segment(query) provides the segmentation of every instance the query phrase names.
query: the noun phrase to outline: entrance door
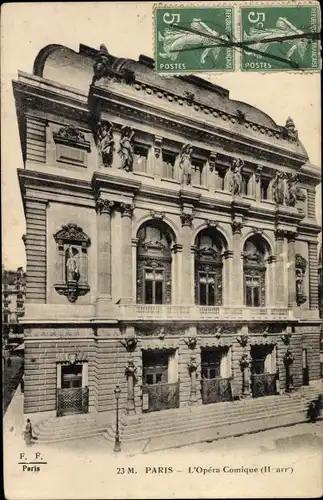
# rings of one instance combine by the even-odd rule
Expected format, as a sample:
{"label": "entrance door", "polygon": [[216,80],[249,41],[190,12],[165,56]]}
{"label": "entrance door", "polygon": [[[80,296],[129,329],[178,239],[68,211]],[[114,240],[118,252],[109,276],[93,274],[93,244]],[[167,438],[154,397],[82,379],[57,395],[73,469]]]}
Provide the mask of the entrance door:
{"label": "entrance door", "polygon": [[174,360],[176,355],[175,351],[153,350],[151,351],[143,351],[143,411],[158,411],[166,409],[175,408],[179,407],[179,383],[177,379],[177,368],[174,369]]}
{"label": "entrance door", "polygon": [[307,350],[308,349],[304,348],[302,350],[302,354],[303,378],[303,385],[309,385],[309,371],[307,354]]}
{"label": "entrance door", "polygon": [[252,360],[251,364],[252,384],[252,391],[253,397],[258,397],[276,394],[276,371],[272,365],[273,346],[263,345],[258,346],[251,346],[251,354]]}
{"label": "entrance door", "polygon": [[227,349],[219,348],[221,349],[211,348],[203,348],[201,351],[201,359],[202,379],[201,383],[202,401],[205,404],[213,403],[223,401],[227,401],[232,399],[230,380],[231,379],[226,377],[224,373],[221,373],[221,367],[226,360],[227,353]]}
{"label": "entrance door", "polygon": [[88,387],[82,387],[82,373],[83,365],[81,364],[60,365],[61,374],[60,381],[60,387],[57,388],[57,412],[58,416],[62,416],[71,414],[86,413],[88,410]]}

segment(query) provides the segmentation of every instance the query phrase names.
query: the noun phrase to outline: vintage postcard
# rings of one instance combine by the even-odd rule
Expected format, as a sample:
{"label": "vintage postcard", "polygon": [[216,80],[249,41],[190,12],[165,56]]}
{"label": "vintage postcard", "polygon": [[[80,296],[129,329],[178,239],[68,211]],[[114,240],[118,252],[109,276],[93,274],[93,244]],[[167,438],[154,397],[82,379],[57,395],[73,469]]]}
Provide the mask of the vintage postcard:
{"label": "vintage postcard", "polygon": [[321,186],[320,7],[317,1],[250,1],[237,2],[99,2],[5,3],[1,15],[2,292],[4,487],[7,500],[56,500],[216,498],[313,498],[322,496],[323,392]]}

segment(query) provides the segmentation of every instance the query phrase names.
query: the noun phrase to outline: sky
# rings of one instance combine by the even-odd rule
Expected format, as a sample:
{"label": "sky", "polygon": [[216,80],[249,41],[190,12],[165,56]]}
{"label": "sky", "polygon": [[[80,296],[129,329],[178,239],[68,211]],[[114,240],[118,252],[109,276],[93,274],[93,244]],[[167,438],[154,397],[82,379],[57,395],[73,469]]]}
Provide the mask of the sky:
{"label": "sky", "polygon": [[[17,176],[17,168],[23,168],[23,164],[12,87],[12,80],[17,78],[18,70],[32,74],[33,63],[39,51],[48,44],[57,43],[78,51],[80,43],[97,49],[103,42],[114,56],[136,59],[142,54],[153,57],[154,48],[153,43],[154,31],[152,11],[153,3],[147,2],[131,3],[75,3],[63,2],[44,3],[6,3],[1,8],[1,133],[2,235],[2,262],[6,268],[14,269],[20,266],[26,266],[24,246],[21,238],[25,231],[25,223]],[[269,115],[280,125],[284,125],[288,116],[292,117],[298,130],[300,139],[308,152],[310,162],[320,168],[321,163],[320,150],[320,77],[318,73],[311,74],[301,73],[276,73],[268,74],[235,72],[224,74],[198,74],[228,89],[232,99],[243,101],[257,107]],[[321,224],[321,194],[318,188],[317,195],[317,216]],[[169,6],[173,2],[163,2]]]}

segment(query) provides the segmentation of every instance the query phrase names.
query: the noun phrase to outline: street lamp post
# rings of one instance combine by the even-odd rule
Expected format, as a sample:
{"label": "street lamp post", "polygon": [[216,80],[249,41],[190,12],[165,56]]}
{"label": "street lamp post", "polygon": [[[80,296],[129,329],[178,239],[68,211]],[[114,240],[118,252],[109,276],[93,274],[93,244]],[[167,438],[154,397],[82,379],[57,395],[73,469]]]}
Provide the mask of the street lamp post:
{"label": "street lamp post", "polygon": [[114,452],[120,452],[121,450],[120,438],[119,429],[119,399],[121,391],[119,385],[117,385],[114,391],[116,400],[116,426],[115,439]]}

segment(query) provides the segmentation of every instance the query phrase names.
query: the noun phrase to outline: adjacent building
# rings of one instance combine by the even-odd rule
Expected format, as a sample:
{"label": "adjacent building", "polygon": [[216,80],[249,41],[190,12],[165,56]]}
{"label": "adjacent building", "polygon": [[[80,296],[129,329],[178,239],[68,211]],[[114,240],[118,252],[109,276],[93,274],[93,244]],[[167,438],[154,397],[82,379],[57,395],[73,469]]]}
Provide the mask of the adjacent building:
{"label": "adjacent building", "polygon": [[19,323],[24,314],[25,291],[26,277],[22,267],[18,267],[17,271],[7,270],[6,271],[2,265],[2,325],[3,345],[4,347],[10,342],[23,340],[23,327]]}
{"label": "adjacent building", "polygon": [[220,402],[240,398],[263,397],[300,388],[320,379],[320,323],[318,305],[317,221],[315,215],[315,188],[320,182],[320,170],[311,164],[291,118],[282,126],[254,106],[230,99],[229,90],[194,76],[164,78],[154,72],[154,60],[142,55],[138,61],[111,56],[104,45],[97,50],[81,45],[78,53],[59,44],[44,47],[35,59],[33,74],[20,73],[13,84],[24,164],[18,173],[27,224],[26,241],[27,265],[26,312],[23,322],[25,345],[25,412],[62,416],[71,413],[91,412],[99,418],[108,420],[115,408],[115,386],[121,387],[120,408],[130,414]]}

